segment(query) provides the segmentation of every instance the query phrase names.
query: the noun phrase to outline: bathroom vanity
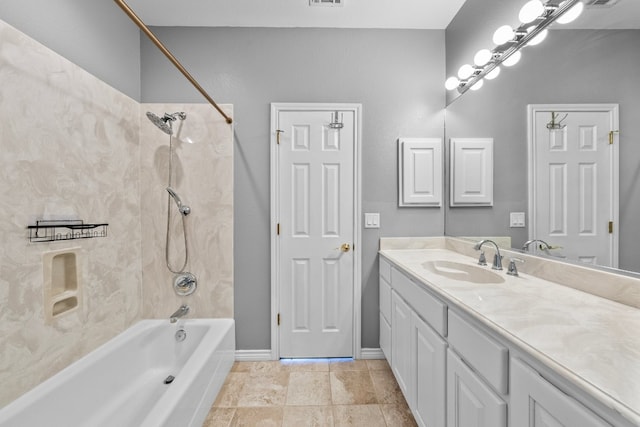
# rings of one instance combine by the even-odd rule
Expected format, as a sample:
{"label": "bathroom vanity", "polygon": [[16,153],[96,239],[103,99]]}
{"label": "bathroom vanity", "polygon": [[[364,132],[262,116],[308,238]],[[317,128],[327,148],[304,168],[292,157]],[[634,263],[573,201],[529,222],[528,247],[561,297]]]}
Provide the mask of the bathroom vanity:
{"label": "bathroom vanity", "polygon": [[[492,270],[491,265],[480,266],[473,242],[446,237],[413,239],[380,239],[380,345],[419,426],[447,427],[610,426],[640,426],[640,311],[637,306],[640,289],[639,279],[503,250],[505,270]],[[510,256],[523,259],[518,276],[506,275]],[[484,246],[487,260],[493,259],[493,249]]]}

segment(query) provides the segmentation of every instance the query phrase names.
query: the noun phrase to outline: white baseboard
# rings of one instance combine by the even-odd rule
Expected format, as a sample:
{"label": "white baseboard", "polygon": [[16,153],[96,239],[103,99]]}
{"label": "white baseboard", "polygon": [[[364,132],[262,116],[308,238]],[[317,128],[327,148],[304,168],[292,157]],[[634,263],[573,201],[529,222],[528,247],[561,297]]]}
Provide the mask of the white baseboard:
{"label": "white baseboard", "polygon": [[[235,361],[268,361],[273,360],[272,357],[271,350],[235,350]],[[372,360],[385,359],[385,356],[380,348],[362,348],[361,350],[360,359],[367,359]]]}
{"label": "white baseboard", "polygon": [[361,359],[377,360],[378,359],[385,359],[385,358],[384,354],[380,348],[362,348],[361,351]]}
{"label": "white baseboard", "polygon": [[235,350],[235,361],[267,361],[272,360],[271,350]]}

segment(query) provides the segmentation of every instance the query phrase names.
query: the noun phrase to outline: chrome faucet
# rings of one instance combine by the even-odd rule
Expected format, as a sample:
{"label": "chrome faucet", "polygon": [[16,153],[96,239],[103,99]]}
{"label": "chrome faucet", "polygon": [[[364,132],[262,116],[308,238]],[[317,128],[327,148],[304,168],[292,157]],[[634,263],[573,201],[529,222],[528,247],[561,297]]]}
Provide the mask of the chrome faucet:
{"label": "chrome faucet", "polygon": [[[500,253],[498,245],[493,241],[488,239],[484,239],[477,243],[474,247],[475,250],[481,250],[484,243],[490,243],[494,245],[495,249],[495,253],[493,262],[492,269],[497,270],[502,270],[502,257]],[[481,263],[484,257],[484,252],[481,252],[479,264],[483,265],[486,265],[486,261],[482,264]]]}
{"label": "chrome faucet", "polygon": [[526,241],[522,247],[522,251],[527,251],[530,245],[534,243],[539,242],[540,243],[539,247],[542,251],[543,250],[547,251],[552,249],[550,245],[544,241],[539,239],[534,239]]}
{"label": "chrome faucet", "polygon": [[171,315],[170,320],[171,323],[176,323],[178,319],[188,314],[190,307],[184,304],[180,306],[178,310],[177,310]]}

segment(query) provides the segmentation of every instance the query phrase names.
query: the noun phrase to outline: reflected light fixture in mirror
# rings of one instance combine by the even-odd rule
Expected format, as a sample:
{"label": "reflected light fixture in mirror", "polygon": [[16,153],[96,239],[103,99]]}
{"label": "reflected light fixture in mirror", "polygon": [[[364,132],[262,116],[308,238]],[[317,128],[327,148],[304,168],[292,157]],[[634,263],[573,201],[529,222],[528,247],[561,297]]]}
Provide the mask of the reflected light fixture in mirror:
{"label": "reflected light fixture in mirror", "polygon": [[493,50],[485,49],[478,51],[474,57],[475,67],[468,64],[463,65],[458,71],[457,77],[449,77],[445,83],[445,89],[450,90],[457,89],[460,95],[472,87],[475,91],[480,88],[485,77],[490,80],[498,76],[500,65],[513,66],[521,59],[520,49],[527,45],[534,46],[542,42],[546,37],[548,33],[547,27],[555,22],[562,23],[569,23],[576,19],[583,11],[585,5],[579,0],[549,0],[545,2],[538,0],[529,0],[521,9],[518,17],[521,23],[515,30],[509,25],[500,26],[493,34],[493,41],[496,45]]}

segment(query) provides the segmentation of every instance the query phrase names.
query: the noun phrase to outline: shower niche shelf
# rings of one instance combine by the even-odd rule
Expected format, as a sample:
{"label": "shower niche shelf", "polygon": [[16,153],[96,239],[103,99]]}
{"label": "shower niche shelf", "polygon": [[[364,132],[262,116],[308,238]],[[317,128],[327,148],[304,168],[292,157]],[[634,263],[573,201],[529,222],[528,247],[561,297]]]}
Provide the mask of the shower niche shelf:
{"label": "shower niche shelf", "polygon": [[30,225],[26,228],[29,230],[29,242],[47,242],[92,238],[99,237],[106,237],[108,232],[108,223],[89,223],[85,224],[83,220],[38,220],[35,225]]}

